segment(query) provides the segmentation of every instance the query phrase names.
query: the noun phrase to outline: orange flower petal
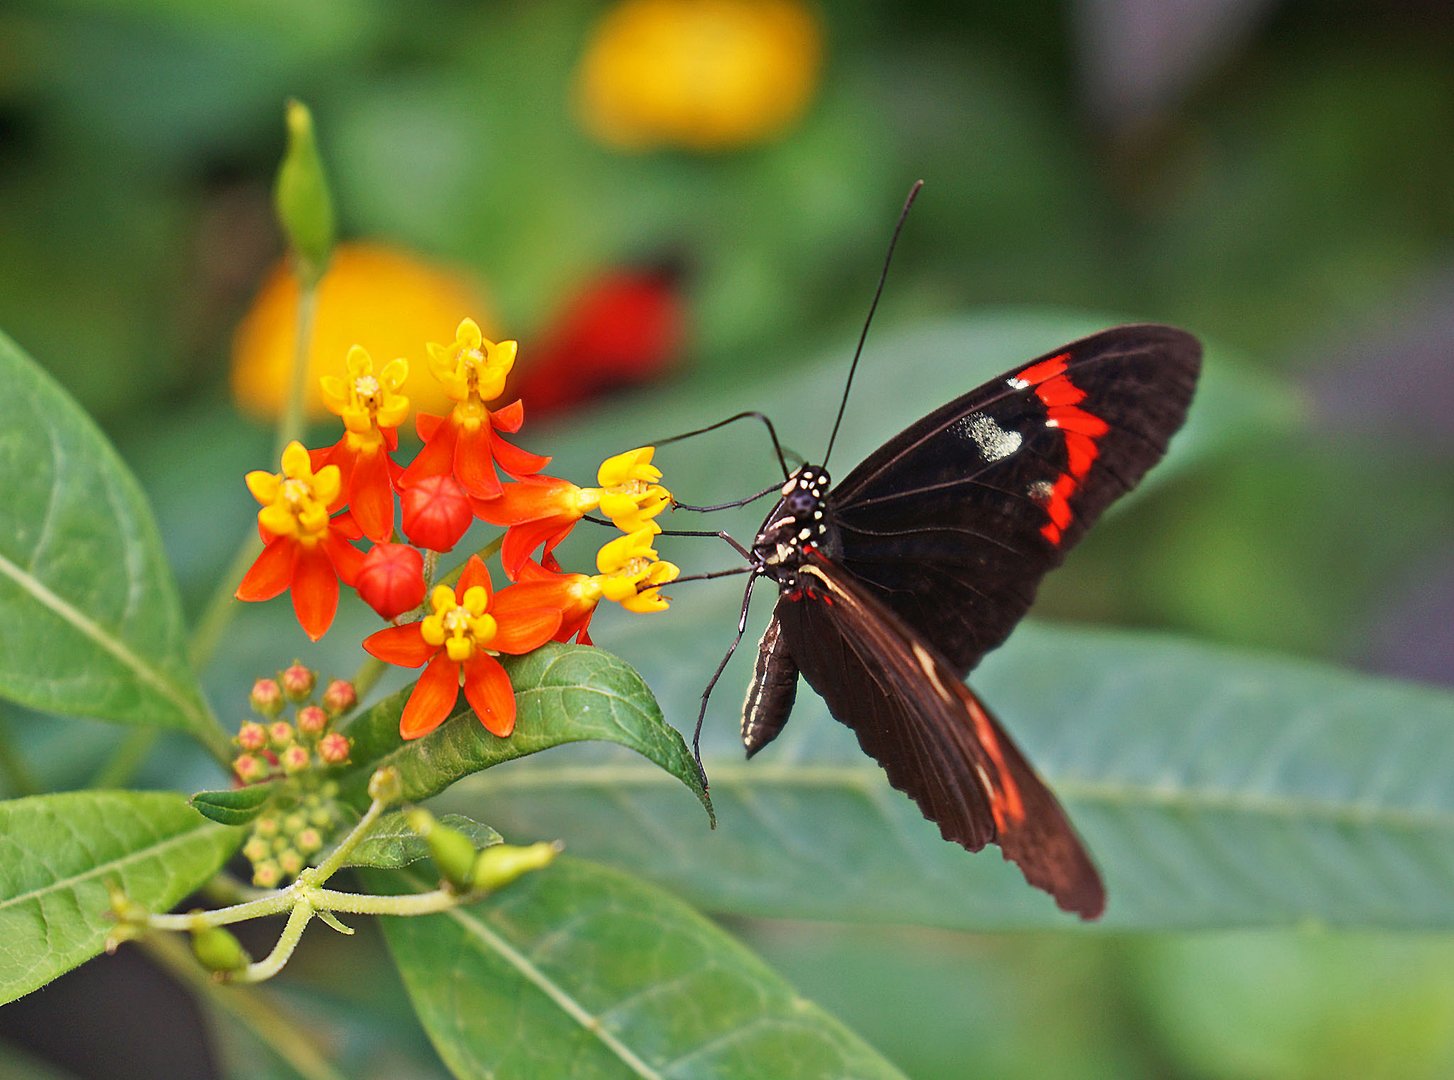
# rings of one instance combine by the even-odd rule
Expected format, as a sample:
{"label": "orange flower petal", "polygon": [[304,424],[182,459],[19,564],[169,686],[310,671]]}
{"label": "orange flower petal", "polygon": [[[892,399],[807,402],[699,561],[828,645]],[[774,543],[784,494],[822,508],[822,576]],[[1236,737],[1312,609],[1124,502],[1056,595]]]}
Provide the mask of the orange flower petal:
{"label": "orange flower petal", "polygon": [[295,613],[301,626],[312,640],[320,639],[330,627],[336,613],[339,592],[337,575],[329,558],[320,547],[310,549],[300,548],[295,564],[291,592]]}
{"label": "orange flower petal", "polygon": [[362,642],[363,648],[371,655],[387,663],[403,667],[418,668],[432,658],[438,651],[438,647],[424,641],[417,622],[401,626],[385,628],[371,635]]}
{"label": "orange flower petal", "polygon": [[329,530],[321,539],[319,549],[331,567],[331,573],[345,584],[353,587],[366,555],[347,542],[345,531],[331,526]]}
{"label": "orange flower petal", "polygon": [[279,537],[267,541],[266,545],[244,577],[235,593],[237,599],[245,601],[265,601],[278,596],[289,587],[293,577],[295,559],[298,549],[297,542],[292,538]]}
{"label": "orange flower petal", "polygon": [[516,655],[531,652],[552,639],[561,625],[562,611],[558,608],[527,608],[510,611],[508,620],[496,611],[497,631],[489,646],[496,651]]}
{"label": "orange flower petal", "polygon": [[512,433],[518,432],[523,423],[524,416],[523,401],[518,399],[510,404],[498,409],[491,410],[491,422],[494,429]]}
{"label": "orange flower petal", "polygon": [[493,594],[493,587],[488,568],[478,555],[472,555],[467,562],[456,587],[456,595],[462,597],[471,587],[482,586],[488,596]]}
{"label": "orange flower petal", "polygon": [[450,714],[458,698],[460,666],[441,652],[427,667],[419,679],[401,715],[400,726],[401,737],[407,740],[417,739],[437,728]]}
{"label": "orange flower petal", "polygon": [[429,442],[434,438],[438,429],[446,420],[444,416],[420,412],[416,416],[416,431],[422,442]]}
{"label": "orange flower petal", "polygon": [[473,430],[464,430],[459,433],[454,455],[453,466],[455,476],[470,495],[479,499],[492,499],[503,493],[503,487],[496,472],[491,454],[491,434],[488,424],[483,423]]}
{"label": "orange flower petal", "polygon": [[550,464],[551,458],[530,453],[507,442],[493,431],[490,438],[492,456],[497,464],[506,472],[516,479],[537,474]]}
{"label": "orange flower petal", "polygon": [[491,733],[501,738],[508,737],[515,727],[516,702],[508,676],[498,661],[484,653],[477,653],[464,664],[464,688],[466,696],[481,722]]}
{"label": "orange flower petal", "polygon": [[511,526],[548,517],[564,516],[579,517],[579,500],[575,495],[581,490],[567,480],[543,476],[532,476],[518,483],[505,486],[500,496],[489,500],[478,500],[472,503],[476,516],[490,524],[501,526]]}
{"label": "orange flower petal", "polygon": [[[453,467],[458,430],[452,423],[445,423],[442,418],[431,418],[437,422],[428,438],[400,478],[400,486],[407,486],[426,476],[451,474]],[[425,426],[421,415],[419,424],[421,436]]]}
{"label": "orange flower petal", "polygon": [[380,451],[357,456],[348,485],[348,500],[352,515],[365,536],[377,543],[387,542],[392,537],[394,516],[394,498],[390,478],[387,455]]}
{"label": "orange flower petal", "polygon": [[501,560],[508,576],[513,579],[518,573],[519,569],[535,550],[543,545],[546,553],[558,545],[575,525],[575,519],[567,519],[562,526],[560,519],[551,518],[540,521],[529,522],[509,528],[501,547]]}

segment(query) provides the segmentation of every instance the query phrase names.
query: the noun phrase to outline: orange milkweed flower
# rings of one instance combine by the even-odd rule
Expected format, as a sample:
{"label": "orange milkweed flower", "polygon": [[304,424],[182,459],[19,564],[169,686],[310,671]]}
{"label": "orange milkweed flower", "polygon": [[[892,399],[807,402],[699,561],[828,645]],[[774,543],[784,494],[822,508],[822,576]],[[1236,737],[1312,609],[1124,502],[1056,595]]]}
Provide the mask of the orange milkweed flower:
{"label": "orange milkweed flower", "polygon": [[504,490],[495,466],[516,478],[537,474],[551,459],[531,454],[505,441],[498,432],[516,433],[524,421],[523,405],[518,401],[493,412],[486,405],[501,394],[519,346],[515,341],[491,342],[484,338],[476,322],[467,318],[458,325],[455,342],[447,346],[429,343],[429,369],[455,404],[446,417],[421,412],[416,419],[416,429],[424,445],[400,478],[400,487],[407,487],[430,475],[453,475],[473,498],[495,498]]}
{"label": "orange milkweed flower", "polygon": [[283,451],[281,475],[258,470],[246,474],[247,487],[262,506],[257,521],[266,546],[242,580],[235,594],[240,601],[267,601],[288,589],[300,625],[313,640],[319,639],[331,625],[336,612],[339,580],[352,586],[364,555],[349,542],[360,535],[348,514],[330,518],[329,508],[340,499],[341,477],[337,466],[328,465],[314,473],[308,450],[295,440]]}
{"label": "orange milkweed flower", "polygon": [[670,492],[658,482],[663,474],[651,462],[655,447],[640,447],[604,460],[597,473],[599,487],[581,488],[565,480],[546,476],[531,477],[507,486],[495,500],[473,500],[475,514],[487,523],[508,528],[500,554],[507,574],[513,578],[536,549],[543,548],[543,562],[585,514],[597,508],[625,533],[645,528],[654,533],[661,531],[653,520],[671,501]]}
{"label": "orange milkweed flower", "polygon": [[560,624],[561,610],[538,606],[539,594],[513,597],[513,586],[494,594],[488,570],[478,556],[471,556],[456,586],[436,585],[430,596],[431,613],[419,622],[383,629],[363,641],[365,650],[384,662],[414,668],[426,665],[401,715],[400,734],[405,739],[417,739],[438,727],[453,710],[461,688],[481,723],[494,735],[505,738],[513,731],[517,709],[508,676],[494,654],[526,654],[552,639]]}
{"label": "orange milkweed flower", "polygon": [[409,364],[402,357],[389,362],[377,375],[369,352],[355,344],[346,358],[347,380],[327,374],[319,381],[326,406],[342,420],[346,431],[335,446],[312,452],[314,469],[336,464],[341,474],[341,503],[346,503],[363,534],[378,544],[392,537],[394,517],[394,465],[390,456],[397,448],[397,429],[408,416],[410,400],[398,391],[408,377]]}
{"label": "orange milkweed flower", "polygon": [[669,599],[660,594],[660,587],[679,576],[679,567],[661,560],[650,544],[655,534],[649,529],[642,529],[604,544],[597,556],[598,575],[562,573],[528,560],[521,566],[517,585],[510,587],[520,604],[526,602],[557,609],[561,612],[561,623],[555,634],[555,641],[566,642],[573,640],[590,646],[589,623],[600,601],[605,599],[620,603],[623,608],[638,614],[667,610]]}

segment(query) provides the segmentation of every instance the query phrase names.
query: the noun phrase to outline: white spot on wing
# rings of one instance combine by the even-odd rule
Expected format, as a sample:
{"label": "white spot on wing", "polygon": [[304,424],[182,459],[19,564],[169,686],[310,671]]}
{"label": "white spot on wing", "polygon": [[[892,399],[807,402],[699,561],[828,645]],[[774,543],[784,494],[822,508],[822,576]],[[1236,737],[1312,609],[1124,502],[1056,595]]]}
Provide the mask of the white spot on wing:
{"label": "white spot on wing", "polygon": [[1003,429],[994,419],[984,413],[975,413],[961,419],[956,425],[957,434],[974,442],[983,458],[988,462],[998,461],[1013,455],[1022,446],[1023,438],[1021,432]]}

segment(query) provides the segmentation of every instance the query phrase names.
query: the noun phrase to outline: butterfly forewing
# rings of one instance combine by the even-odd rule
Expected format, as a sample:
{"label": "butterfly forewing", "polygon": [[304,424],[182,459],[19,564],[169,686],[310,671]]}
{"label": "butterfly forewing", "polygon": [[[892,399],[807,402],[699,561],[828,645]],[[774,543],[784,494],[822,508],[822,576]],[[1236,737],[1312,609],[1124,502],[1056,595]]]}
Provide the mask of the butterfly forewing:
{"label": "butterfly forewing", "polygon": [[1051,893],[1062,908],[1093,919],[1102,912],[1106,898],[1099,876],[1058,803],[984,706],[959,680],[947,659],[834,563],[818,557],[799,567],[798,587],[781,595],[772,621],[809,684],[824,697],[833,715],[855,731],[862,748],[883,766],[892,784],[912,797],[926,817],[938,824],[944,837],[975,851],[994,841],[1032,884]]}
{"label": "butterfly forewing", "polygon": [[1078,341],[1019,367],[926,416],[873,453],[828,494],[828,504],[841,538],[840,566],[928,640],[961,676],[1004,639],[1029,607],[1041,579],[1116,497],[1133,487],[1164,452],[1171,436],[1183,422],[1200,366],[1200,346],[1192,336],[1167,326],[1119,327]]}

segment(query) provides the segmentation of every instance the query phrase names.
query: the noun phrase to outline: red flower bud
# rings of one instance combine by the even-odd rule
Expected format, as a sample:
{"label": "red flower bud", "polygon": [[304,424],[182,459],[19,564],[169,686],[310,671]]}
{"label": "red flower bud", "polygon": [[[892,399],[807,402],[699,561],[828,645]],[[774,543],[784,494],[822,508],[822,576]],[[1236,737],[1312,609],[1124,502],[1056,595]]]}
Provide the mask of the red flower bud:
{"label": "red flower bud", "polygon": [[469,527],[473,519],[473,513],[466,490],[451,475],[431,475],[404,489],[401,497],[403,531],[416,545],[440,552],[450,551]]}
{"label": "red flower bud", "polygon": [[310,705],[302,708],[298,711],[296,719],[297,727],[300,733],[310,738],[316,738],[323,733],[329,722],[329,716],[323,709],[315,705]]}
{"label": "red flower bud", "polygon": [[254,711],[266,717],[275,716],[281,710],[283,702],[282,690],[276,680],[269,678],[260,678],[255,683],[250,695],[250,704]]}
{"label": "red flower bud", "polygon": [[418,550],[403,544],[386,543],[374,546],[365,557],[356,578],[355,586],[361,598],[383,618],[390,620],[419,606],[424,601],[425,589],[422,556]]}
{"label": "red flower bud", "polygon": [[235,740],[243,750],[251,753],[261,750],[267,745],[268,739],[267,729],[260,723],[250,721],[243,723]]}
{"label": "red flower bud", "polygon": [[287,748],[281,756],[281,762],[285,773],[292,775],[307,769],[311,763],[311,755],[305,747],[296,744]]}
{"label": "red flower bud", "polygon": [[353,683],[342,679],[334,679],[328,685],[323,695],[321,705],[330,716],[338,716],[352,710],[357,703],[357,693]]}
{"label": "red flower bud", "polygon": [[279,720],[270,725],[268,729],[269,737],[272,747],[277,750],[282,750],[291,744],[295,737],[295,731],[290,723]]}
{"label": "red flower bud", "polygon": [[316,684],[316,673],[296,660],[293,664],[280,673],[281,688],[289,700],[296,702],[304,701],[311,695]]}
{"label": "red flower bud", "polygon": [[339,764],[347,761],[351,748],[351,741],[345,736],[337,732],[333,732],[323,737],[318,746],[318,754],[326,764]]}

